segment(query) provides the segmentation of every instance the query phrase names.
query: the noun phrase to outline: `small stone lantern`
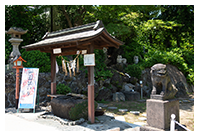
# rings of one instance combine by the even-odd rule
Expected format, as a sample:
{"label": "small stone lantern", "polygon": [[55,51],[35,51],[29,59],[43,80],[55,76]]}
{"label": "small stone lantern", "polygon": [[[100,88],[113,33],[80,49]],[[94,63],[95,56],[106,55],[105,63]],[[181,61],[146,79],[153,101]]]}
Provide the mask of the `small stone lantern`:
{"label": "small stone lantern", "polygon": [[23,30],[22,28],[12,27],[7,31],[6,30],[6,34],[11,34],[11,39],[9,39],[9,41],[12,45],[13,46],[13,50],[10,55],[9,63],[12,63],[15,57],[20,56],[21,56],[21,52],[20,54],[18,47],[23,40],[22,38],[21,40],[21,35],[25,34],[25,32],[26,34],[28,30]]}

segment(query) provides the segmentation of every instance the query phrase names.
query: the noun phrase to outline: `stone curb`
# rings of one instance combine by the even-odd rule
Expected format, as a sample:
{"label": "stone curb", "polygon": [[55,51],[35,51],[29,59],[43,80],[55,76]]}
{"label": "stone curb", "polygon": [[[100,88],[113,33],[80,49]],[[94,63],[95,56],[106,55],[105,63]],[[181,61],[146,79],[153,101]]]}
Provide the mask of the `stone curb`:
{"label": "stone curb", "polygon": [[53,115],[40,115],[42,116],[38,116],[38,118],[51,119],[53,119],[59,121],[62,125],[66,125],[71,126],[77,125],[82,123],[85,122],[85,119],[81,118],[78,120],[74,121],[70,121],[66,119],[63,119],[57,116]]}

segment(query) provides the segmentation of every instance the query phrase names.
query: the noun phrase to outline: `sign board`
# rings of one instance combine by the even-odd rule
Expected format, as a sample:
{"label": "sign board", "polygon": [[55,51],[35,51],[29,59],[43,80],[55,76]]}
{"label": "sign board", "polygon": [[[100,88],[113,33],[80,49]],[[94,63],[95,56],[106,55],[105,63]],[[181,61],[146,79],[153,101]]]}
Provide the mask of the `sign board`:
{"label": "sign board", "polygon": [[33,108],[34,110],[35,106],[37,90],[38,76],[39,72],[39,68],[23,68],[21,83],[20,90],[19,99],[18,108]]}
{"label": "sign board", "polygon": [[95,66],[95,54],[85,54],[84,57],[84,66]]}
{"label": "sign board", "polygon": [[53,54],[57,54],[61,53],[61,48],[55,48],[57,49],[53,49]]}
{"label": "sign board", "polygon": [[82,50],[82,54],[86,54],[87,52],[87,50]]}

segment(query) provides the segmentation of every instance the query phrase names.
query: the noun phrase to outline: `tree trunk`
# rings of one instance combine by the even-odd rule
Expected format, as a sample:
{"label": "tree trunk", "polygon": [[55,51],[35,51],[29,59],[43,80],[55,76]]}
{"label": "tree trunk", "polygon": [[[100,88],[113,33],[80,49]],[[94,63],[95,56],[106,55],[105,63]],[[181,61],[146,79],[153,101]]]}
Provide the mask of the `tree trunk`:
{"label": "tree trunk", "polygon": [[53,6],[51,6],[51,12],[50,10],[51,14],[51,33],[53,30]]}
{"label": "tree trunk", "polygon": [[66,18],[70,28],[71,26],[72,28],[72,24],[70,19],[66,11],[65,10],[64,5],[61,6],[64,16],[66,17]]}

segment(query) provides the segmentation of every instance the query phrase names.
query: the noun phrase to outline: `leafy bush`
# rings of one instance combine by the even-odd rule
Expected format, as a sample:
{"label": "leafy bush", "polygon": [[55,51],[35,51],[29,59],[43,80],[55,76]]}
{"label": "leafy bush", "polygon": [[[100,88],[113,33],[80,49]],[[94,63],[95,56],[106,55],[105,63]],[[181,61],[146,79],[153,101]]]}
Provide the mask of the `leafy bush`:
{"label": "leafy bush", "polygon": [[105,79],[110,78],[113,76],[113,72],[112,74],[111,70],[106,70],[102,69],[101,71],[97,70],[96,72],[95,70],[95,78],[97,79],[101,79],[101,76],[105,81]]}
{"label": "leafy bush", "polygon": [[22,54],[22,58],[28,62],[22,64],[24,65],[22,66],[27,67],[32,67],[39,68],[39,71],[42,72],[50,72],[51,68],[51,64],[50,57],[46,54],[48,53],[43,53],[37,50],[33,50],[35,51],[24,51]]}
{"label": "leafy bush", "polygon": [[134,64],[132,65],[128,65],[126,69],[125,70],[130,76],[135,77],[139,79],[140,79],[142,70],[141,69],[139,65]]}
{"label": "leafy bush", "polygon": [[9,56],[12,51],[12,47],[13,48],[11,44],[11,43],[8,42],[9,38],[6,34],[5,37],[6,37],[5,42],[5,64],[7,64],[9,59]]}
{"label": "leafy bush", "polygon": [[71,88],[64,84],[61,84],[61,83],[57,85],[56,88],[56,93],[59,94],[64,94],[64,95],[71,92]]}
{"label": "leafy bush", "polygon": [[96,64],[95,69],[94,73],[95,71],[95,77],[97,80],[101,80],[102,77],[104,80],[108,78],[111,78],[113,76],[113,72],[112,74],[111,70],[107,70],[106,68],[106,64],[104,63],[105,57],[105,55],[103,51],[101,50],[95,50],[95,62]]}
{"label": "leafy bush", "polygon": [[[181,71],[182,71],[185,76],[190,84],[194,84],[194,70],[192,65],[188,66],[187,62],[184,58],[183,50],[179,48],[174,48],[169,51],[165,51],[153,50],[149,50],[149,51],[145,56],[145,60],[142,62],[137,64],[140,65],[140,66],[145,68],[147,67],[151,67],[155,64],[159,63],[166,64],[171,64],[175,66]],[[190,60],[191,62],[193,58],[193,54],[191,58],[190,56]],[[190,51],[189,54],[191,55]],[[193,63],[192,61],[191,63]]]}
{"label": "leafy bush", "polygon": [[[72,107],[69,113],[69,115],[72,120],[77,120],[81,118],[88,119],[88,101],[87,100],[83,102],[75,105],[75,107]],[[98,104],[96,103],[98,102],[94,102],[95,108],[96,109]]]}
{"label": "leafy bush", "polygon": [[141,55],[143,56],[144,55],[143,50],[143,46],[134,41],[132,43],[128,45],[122,46],[123,49],[124,47],[124,53],[123,57],[127,59],[127,62],[131,64],[132,63],[134,63],[134,56],[139,56],[139,60],[141,60],[140,54]]}
{"label": "leafy bush", "polygon": [[188,43],[184,43],[182,46],[182,51],[183,57],[188,65],[190,65],[194,64],[194,45]]}

